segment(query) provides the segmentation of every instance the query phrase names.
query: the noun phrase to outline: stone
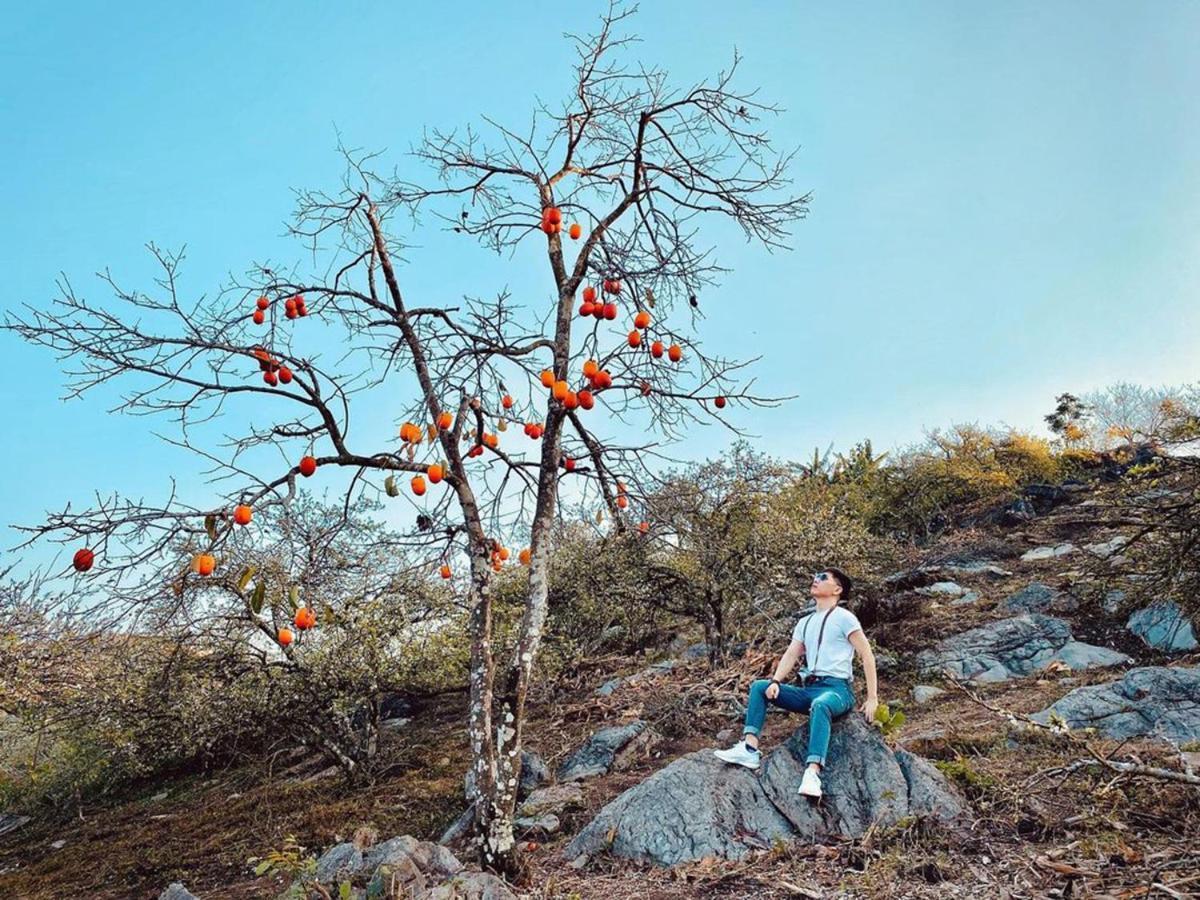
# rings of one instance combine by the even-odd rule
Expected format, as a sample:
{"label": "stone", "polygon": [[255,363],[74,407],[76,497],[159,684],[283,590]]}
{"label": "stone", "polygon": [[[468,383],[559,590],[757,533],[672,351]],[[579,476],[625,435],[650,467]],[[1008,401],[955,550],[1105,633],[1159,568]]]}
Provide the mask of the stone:
{"label": "stone", "polygon": [[0,836],[16,830],[31,822],[31,817],[5,813],[0,813]]}
{"label": "stone", "polygon": [[917,589],[917,593],[928,596],[953,597],[957,597],[961,596],[965,593],[965,589],[953,581],[938,581],[926,587]]}
{"label": "stone", "polygon": [[690,660],[706,658],[708,653],[708,645],[703,642],[692,644],[685,648],[681,654],[681,659]]}
{"label": "stone", "polygon": [[1102,735],[1117,740],[1139,737],[1158,737],[1179,744],[1200,740],[1200,667],[1142,667],[1131,669],[1115,681],[1078,687],[1031,718],[1048,725],[1052,714],[1059,716],[1072,728],[1096,728]]}
{"label": "stone", "polygon": [[515,827],[528,831],[535,831],[544,834],[554,834],[559,830],[561,823],[558,815],[548,813],[536,818],[527,818],[523,817],[514,819]]}
{"label": "stone", "polygon": [[894,652],[885,648],[874,648],[877,672],[880,674],[886,674],[894,672],[899,668],[900,662],[898,655]]}
{"label": "stone", "polygon": [[426,900],[518,900],[516,896],[502,879],[490,873],[470,872],[455,876],[432,889],[426,896]]}
{"label": "stone", "polygon": [[968,592],[950,602],[950,606],[957,607],[973,604],[979,599],[979,593],[975,591],[968,591]]}
{"label": "stone", "polygon": [[1078,601],[1069,594],[1063,594],[1040,582],[1033,582],[1002,600],[998,607],[1003,611],[1015,613],[1030,612],[1044,612],[1048,610],[1059,612],[1068,612],[1078,608]]}
{"label": "stone", "polygon": [[369,849],[354,877],[358,881],[367,881],[366,897],[373,898],[424,896],[429,887],[464,872],[464,865],[445,847],[402,834]]}
{"label": "stone", "polygon": [[913,701],[919,705],[923,705],[929,702],[935,698],[946,693],[945,689],[930,685],[915,685],[912,690],[912,695]]}
{"label": "stone", "polygon": [[199,900],[196,896],[186,889],[186,888],[181,882],[173,882],[159,894],[158,900]]}
{"label": "stone", "polygon": [[1037,561],[1060,557],[1074,553],[1078,548],[1073,544],[1068,542],[1057,545],[1037,547],[1026,552],[1020,557],[1023,562]]}
{"label": "stone", "polygon": [[577,782],[566,782],[541,788],[533,792],[516,810],[516,816],[524,818],[536,818],[549,813],[559,814],[569,808],[584,806],[584,796],[582,788]]}
{"label": "stone", "polygon": [[1003,527],[1015,527],[1026,523],[1034,519],[1037,515],[1036,508],[1030,500],[1024,497],[1020,497],[1004,506],[988,518]]}
{"label": "stone", "polygon": [[962,575],[984,575],[994,579],[999,579],[1013,576],[1013,572],[999,566],[988,560],[975,560],[967,562],[954,564],[943,564],[943,568],[955,574]]}
{"label": "stone", "polygon": [[1160,600],[1132,613],[1127,621],[1126,628],[1138,636],[1148,645],[1156,649],[1171,652],[1181,652],[1193,650],[1198,646],[1192,623],[1186,616],[1178,604],[1170,600]]}
{"label": "stone", "polygon": [[601,729],[592,735],[581,747],[577,749],[562,763],[556,774],[559,782],[577,780],[606,773],[611,769],[617,752],[642,732],[648,724],[640,719],[628,724]]}
{"label": "stone", "polygon": [[594,693],[598,696],[609,696],[626,680],[621,677],[615,677],[604,682]]}
{"label": "stone", "polygon": [[1130,661],[1124,654],[1075,641],[1068,623],[1060,619],[1040,614],[1024,614],[984,625],[945,639],[935,647],[917,654],[917,666],[923,672],[945,672],[954,678],[988,682],[1004,681],[1012,677],[1028,675],[1044,668],[1052,662],[1059,661],[1073,668],[1088,668],[1115,665]]}
{"label": "stone", "polygon": [[409,723],[412,719],[408,717],[397,717],[384,720],[379,724],[382,731],[396,731],[402,728]]}
{"label": "stone", "polygon": [[839,836],[860,837],[871,827],[887,828],[910,816],[927,815],[940,822],[952,822],[965,808],[965,802],[934,767],[902,759],[887,746],[878,730],[868,726],[860,715],[850,714],[834,720],[828,764],[822,774],[824,801],[816,806],[797,793],[806,753],[807,725],[799,727],[785,743],[766,754],[757,776],[743,767],[724,764],[707,748],[680,757],[606,805],[563,851],[567,860],[588,859],[604,849],[616,856],[668,866],[710,855],[739,860],[755,849],[769,849],[776,840],[821,841]]}
{"label": "stone", "polygon": [[455,821],[451,823],[438,839],[439,845],[446,845],[454,843],[467,835],[475,823],[475,807],[472,802]]}
{"label": "stone", "polygon": [[1125,591],[1118,589],[1114,589],[1106,592],[1104,596],[1103,604],[1103,608],[1106,613],[1113,615],[1119,612],[1125,603],[1126,595]]}
{"label": "stone", "polygon": [[1112,557],[1116,554],[1128,543],[1129,539],[1122,535],[1117,535],[1106,542],[1100,543],[1095,543],[1084,545],[1084,549],[1092,554],[1106,559]]}
{"label": "stone", "polygon": [[316,880],[324,884],[336,884],[340,881],[352,879],[362,866],[364,860],[362,851],[353,843],[346,842],[332,846],[318,859],[315,874]]}

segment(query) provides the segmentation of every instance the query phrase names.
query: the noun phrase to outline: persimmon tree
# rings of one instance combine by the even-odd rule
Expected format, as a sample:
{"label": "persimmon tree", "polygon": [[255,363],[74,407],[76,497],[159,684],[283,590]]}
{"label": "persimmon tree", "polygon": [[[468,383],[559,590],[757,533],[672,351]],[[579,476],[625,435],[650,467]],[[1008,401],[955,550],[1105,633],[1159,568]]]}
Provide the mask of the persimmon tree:
{"label": "persimmon tree", "polygon": [[[724,220],[767,249],[785,246],[789,225],[804,216],[808,197],[792,192],[786,172],[792,155],[774,151],[760,121],[777,110],[734,86],[737,55],[729,69],[688,89],[674,89],[663,71],[621,62],[633,38],[622,33],[631,10],[610,8],[593,35],[568,37],[577,55],[567,101],[552,107],[541,103],[527,125],[428,131],[414,153],[434,173],[429,181],[376,172],[377,156],[342,148],[347,170],[338,191],[301,191],[291,229],[315,262],[310,272],[257,263],[210,298],[188,299],[180,279],[181,256],[152,247],[163,272],[151,291],[127,289],[106,271],[111,302],[92,302],[65,281],[54,304],[9,317],[7,327],[63,358],[74,398],[117,380],[129,387],[117,409],[174,419],[180,444],[205,458],[223,494],[209,503],[188,503],[176,494],[156,505],[112,496],[85,510],[68,508],[31,527],[30,537],[84,546],[95,555],[88,576],[115,616],[134,628],[149,597],[164,600],[197,581],[247,597],[252,625],[272,642],[281,637],[268,608],[255,606],[256,574],[229,566],[222,555],[237,527],[234,506],[288,508],[303,479],[342,470],[346,504],[366,492],[407,496],[417,512],[410,538],[434,577],[448,574],[467,608],[470,640],[469,729],[481,864],[513,877],[522,869],[512,831],[525,700],[546,618],[552,526],[561,510],[560,490],[607,511],[605,522],[622,534],[648,532],[636,512],[652,485],[660,445],[704,421],[724,423],[728,407],[768,407],[778,401],[755,394],[743,363],[707,351],[694,336],[700,302],[750,304],[714,291],[721,268],[701,231],[709,220]],[[547,277],[544,299],[521,304],[510,294],[456,301],[406,293],[400,225],[431,221],[519,261],[539,259]],[[493,642],[491,580],[498,569],[519,559],[529,570],[521,624],[508,647]],[[382,396],[401,424],[399,440],[369,442],[359,422]],[[253,408],[253,421],[221,440],[208,437],[217,416],[228,428],[239,400]],[[277,651],[287,659],[320,637],[320,625]],[[318,349],[336,350],[328,363]]]}

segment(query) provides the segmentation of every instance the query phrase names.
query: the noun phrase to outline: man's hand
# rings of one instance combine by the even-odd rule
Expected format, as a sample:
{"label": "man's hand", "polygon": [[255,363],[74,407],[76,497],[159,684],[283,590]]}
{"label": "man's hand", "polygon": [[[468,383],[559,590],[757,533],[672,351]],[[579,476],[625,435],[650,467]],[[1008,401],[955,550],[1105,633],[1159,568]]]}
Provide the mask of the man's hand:
{"label": "man's hand", "polygon": [[876,710],[878,706],[878,701],[874,698],[868,698],[860,708],[869,724],[874,722]]}
{"label": "man's hand", "polygon": [[765,691],[765,696],[769,699],[774,699],[778,696],[780,685],[776,683],[770,683]]}

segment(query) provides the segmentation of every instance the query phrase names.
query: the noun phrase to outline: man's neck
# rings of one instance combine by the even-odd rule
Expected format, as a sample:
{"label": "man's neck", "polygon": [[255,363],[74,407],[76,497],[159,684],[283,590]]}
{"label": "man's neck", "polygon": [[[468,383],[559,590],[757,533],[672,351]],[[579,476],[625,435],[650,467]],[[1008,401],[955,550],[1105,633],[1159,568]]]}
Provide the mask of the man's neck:
{"label": "man's neck", "polygon": [[818,612],[826,612],[837,605],[837,598],[818,598],[816,601],[816,608]]}

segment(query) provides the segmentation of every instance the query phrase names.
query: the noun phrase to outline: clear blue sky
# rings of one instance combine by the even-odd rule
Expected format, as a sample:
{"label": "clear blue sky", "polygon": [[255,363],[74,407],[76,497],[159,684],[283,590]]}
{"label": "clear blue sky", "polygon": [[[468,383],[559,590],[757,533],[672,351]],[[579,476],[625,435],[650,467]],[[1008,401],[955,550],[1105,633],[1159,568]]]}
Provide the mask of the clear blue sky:
{"label": "clear blue sky", "polygon": [[[795,184],[814,193],[810,217],[796,227],[793,252],[770,254],[737,241],[720,246],[720,261],[734,269],[708,303],[701,336],[733,355],[763,354],[758,381],[762,392],[799,395],[786,408],[740,420],[769,452],[801,458],[832,441],[840,450],[867,436],[882,450],[920,438],[922,429],[969,420],[1042,430],[1041,418],[1061,390],[1084,392],[1123,379],[1155,384],[1194,381],[1200,315],[1200,120],[1195,111],[1200,79],[1200,3],[730,3],[647,3],[634,23],[643,40],[632,53],[669,69],[682,86],[725,66],[735,46],[745,57],[741,81],[787,109],[773,125],[780,146],[799,146]],[[294,187],[336,186],[335,127],[350,145],[384,148],[398,165],[424,126],[477,122],[483,114],[522,125],[536,95],[555,102],[569,86],[570,48],[559,34],[590,29],[598,3],[483,3],[453,5],[380,3],[116,4],[14,5],[0,21],[0,185],[4,307],[49,301],[60,269],[89,296],[101,291],[91,274],[107,266],[132,285],[149,282],[145,241],[190,248],[184,288],[200,295],[255,258],[297,259],[300,249],[280,238]],[[38,520],[45,509],[87,503],[92,489],[161,498],[171,476],[194,482],[197,464],[151,436],[167,424],[106,414],[112,396],[63,404],[63,379],[52,357],[0,334],[2,526]],[[432,235],[411,251],[405,273],[410,295],[486,292],[460,248]],[[722,449],[728,435],[708,428],[684,451],[698,457]],[[544,270],[505,273],[511,286],[541,285]]]}

